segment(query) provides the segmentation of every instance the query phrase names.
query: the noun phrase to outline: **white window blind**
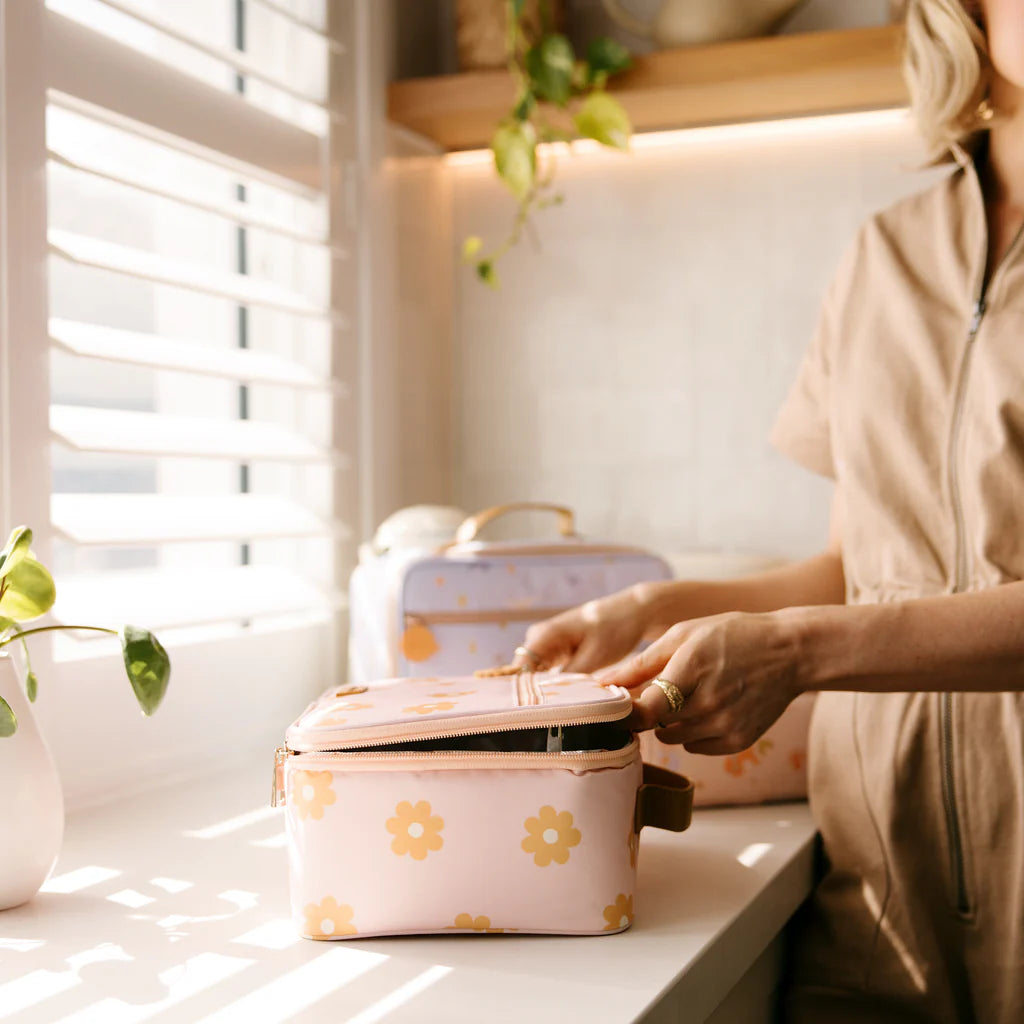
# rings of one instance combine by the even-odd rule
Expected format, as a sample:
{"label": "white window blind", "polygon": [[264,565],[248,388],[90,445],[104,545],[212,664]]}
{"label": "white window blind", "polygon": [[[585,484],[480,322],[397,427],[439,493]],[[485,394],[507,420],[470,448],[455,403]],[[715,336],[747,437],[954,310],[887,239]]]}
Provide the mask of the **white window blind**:
{"label": "white window blind", "polygon": [[[344,219],[333,203],[343,163],[345,103],[335,70],[347,57],[327,22],[326,0],[47,0],[47,202],[48,206],[52,565],[59,585],[55,616],[62,622],[122,621],[128,604],[132,619],[174,639],[335,620],[349,537],[341,495],[349,490],[351,441],[338,426],[352,416],[347,385],[352,310],[344,307],[352,269]],[[66,641],[65,657],[89,641]]]}

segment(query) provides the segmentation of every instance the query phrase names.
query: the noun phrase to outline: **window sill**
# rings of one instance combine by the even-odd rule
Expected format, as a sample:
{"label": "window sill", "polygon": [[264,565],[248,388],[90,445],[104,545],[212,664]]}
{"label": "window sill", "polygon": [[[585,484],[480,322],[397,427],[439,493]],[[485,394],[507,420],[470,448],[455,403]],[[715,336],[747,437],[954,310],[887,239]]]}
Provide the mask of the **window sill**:
{"label": "window sill", "polygon": [[698,811],[690,831],[682,835],[645,831],[640,862],[637,924],[623,935],[605,938],[433,937],[318,943],[299,938],[289,920],[282,811],[269,809],[270,755],[191,781],[70,815],[61,859],[50,881],[33,901],[0,916],[0,1006],[27,1022],[53,1021],[74,1014],[101,1021],[241,1021],[337,1021],[356,1013],[359,1023],[547,1019],[556,1008],[595,1022],[627,1022],[654,1011],[667,1016],[686,1007],[686,1020],[705,1021],[764,955],[810,889],[814,829],[806,804]]}

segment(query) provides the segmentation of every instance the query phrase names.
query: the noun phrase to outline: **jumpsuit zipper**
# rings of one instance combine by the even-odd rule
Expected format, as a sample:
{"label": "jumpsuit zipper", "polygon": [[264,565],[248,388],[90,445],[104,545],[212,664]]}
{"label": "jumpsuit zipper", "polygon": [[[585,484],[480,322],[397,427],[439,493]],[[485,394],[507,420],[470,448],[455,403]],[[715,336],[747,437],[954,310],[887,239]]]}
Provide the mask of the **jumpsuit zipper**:
{"label": "jumpsuit zipper", "polygon": [[[956,388],[948,451],[948,475],[955,530],[954,594],[963,592],[968,584],[969,568],[958,456],[965,398],[976,339],[988,307],[987,296],[1000,273],[1018,248],[1024,233],[1022,224],[1007,251],[986,282],[982,278],[973,310]],[[970,916],[972,909],[966,879],[962,823],[956,787],[954,721],[957,695],[951,692],[940,694],[940,743],[942,763],[942,786],[956,911],[963,916]],[[983,268],[987,259],[983,256]]]}
{"label": "jumpsuit zipper", "polygon": [[[969,915],[971,908],[967,890],[961,819],[956,791],[953,721],[956,695],[947,691],[940,696],[940,743],[942,762],[941,778],[956,910],[963,916]],[[950,490],[955,532],[955,576],[953,593],[961,592],[966,588],[968,570],[963,509],[957,456],[963,415],[963,406],[975,341],[986,309],[985,292],[983,288],[974,306],[955,394],[948,453]]]}
{"label": "jumpsuit zipper", "polygon": [[[967,586],[968,566],[964,504],[959,487],[959,466],[956,458],[964,415],[964,403],[974,346],[985,312],[985,297],[983,291],[975,304],[953,403],[953,416],[949,431],[949,492],[953,513],[955,576],[952,593],[961,593]],[[942,756],[942,801],[946,814],[946,832],[949,844],[949,863],[953,879],[953,894],[957,912],[966,915],[971,912],[971,902],[967,890],[967,874],[964,864],[964,837],[956,794],[956,780],[954,767],[953,718],[955,693],[941,694],[939,709],[939,731]]]}

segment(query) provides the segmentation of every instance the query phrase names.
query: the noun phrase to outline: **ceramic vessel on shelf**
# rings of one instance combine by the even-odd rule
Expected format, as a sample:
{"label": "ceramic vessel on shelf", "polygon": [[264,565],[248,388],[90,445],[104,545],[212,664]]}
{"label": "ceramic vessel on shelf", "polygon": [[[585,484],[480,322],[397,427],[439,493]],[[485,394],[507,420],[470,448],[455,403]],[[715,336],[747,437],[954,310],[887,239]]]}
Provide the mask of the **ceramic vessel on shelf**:
{"label": "ceramic vessel on shelf", "polygon": [[651,39],[659,48],[667,48],[703,44],[763,35],[773,32],[788,15],[806,0],[664,0],[652,20],[644,20],[629,9],[628,0],[604,0],[604,5],[611,17],[624,29],[645,39]]}
{"label": "ceramic vessel on shelf", "polygon": [[0,656],[0,696],[9,704],[17,719],[17,730],[12,736],[0,737],[0,910],[18,906],[31,898],[46,879],[57,857],[63,836],[64,814],[62,789],[56,767],[36,722],[18,670],[12,658],[5,654]]}
{"label": "ceramic vessel on shelf", "polygon": [[[507,0],[458,0],[456,10],[456,36],[459,68],[463,71],[502,68],[507,65]],[[532,37],[538,32],[542,22],[540,0],[526,0],[523,10],[524,26]],[[547,14],[554,29],[564,28],[564,0],[547,0]]]}

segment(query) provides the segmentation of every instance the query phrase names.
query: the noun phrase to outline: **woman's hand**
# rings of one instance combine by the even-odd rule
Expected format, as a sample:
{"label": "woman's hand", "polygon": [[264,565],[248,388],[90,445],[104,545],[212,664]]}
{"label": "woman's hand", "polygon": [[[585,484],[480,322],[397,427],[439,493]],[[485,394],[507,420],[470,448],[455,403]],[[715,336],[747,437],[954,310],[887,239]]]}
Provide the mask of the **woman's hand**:
{"label": "woman's hand", "polygon": [[642,595],[636,587],[631,587],[609,596],[591,601],[529,627],[523,645],[529,654],[516,654],[514,666],[538,670],[561,666],[568,672],[591,672],[620,660],[636,648],[649,626],[648,615]]}
{"label": "woman's hand", "polygon": [[673,683],[687,699],[682,710],[670,714],[668,698],[658,686],[649,685],[634,696],[634,710],[629,725],[636,730],[659,726],[656,736],[665,743],[681,743],[691,752],[720,755],[739,752],[751,746],[780,715],[802,689],[799,680],[798,608],[780,612],[757,614],[730,613],[678,623],[641,653],[619,666],[600,673],[600,682],[637,689],[657,677]]}

